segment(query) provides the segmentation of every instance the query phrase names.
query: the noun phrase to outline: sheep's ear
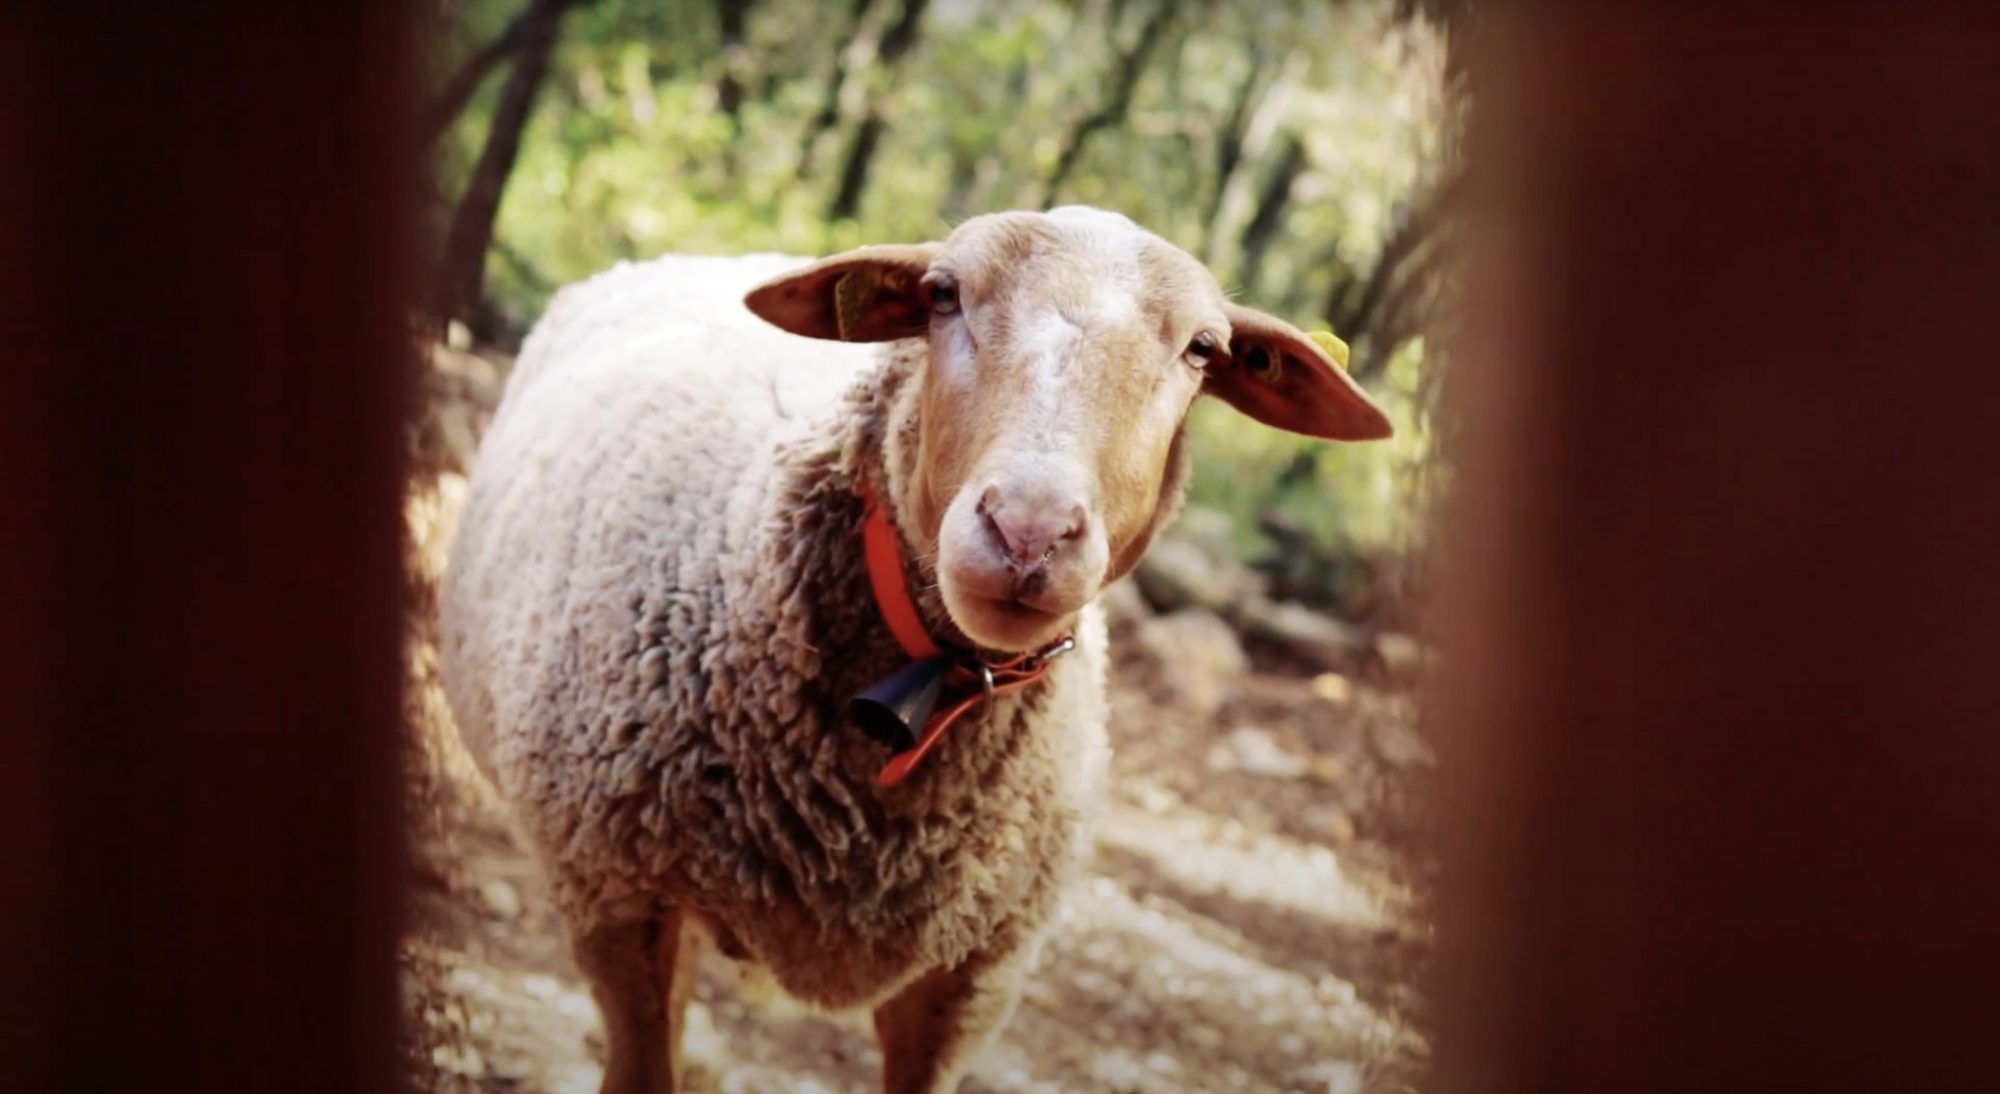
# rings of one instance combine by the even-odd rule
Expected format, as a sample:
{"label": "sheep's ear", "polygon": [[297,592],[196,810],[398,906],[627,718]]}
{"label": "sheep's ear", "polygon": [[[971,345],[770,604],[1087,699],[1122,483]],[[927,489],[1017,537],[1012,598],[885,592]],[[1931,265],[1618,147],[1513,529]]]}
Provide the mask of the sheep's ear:
{"label": "sheep's ear", "polygon": [[755,315],[786,331],[808,337],[853,342],[880,342],[924,334],[929,320],[929,306],[918,284],[939,249],[937,244],[869,246],[832,256],[764,282],[748,292],[744,303]]}
{"label": "sheep's ear", "polygon": [[1226,358],[1213,359],[1205,366],[1203,389],[1266,425],[1303,435],[1349,441],[1386,438],[1394,432],[1390,420],[1319,342],[1287,323],[1266,313],[1234,304],[1225,304],[1225,315],[1233,328]]}

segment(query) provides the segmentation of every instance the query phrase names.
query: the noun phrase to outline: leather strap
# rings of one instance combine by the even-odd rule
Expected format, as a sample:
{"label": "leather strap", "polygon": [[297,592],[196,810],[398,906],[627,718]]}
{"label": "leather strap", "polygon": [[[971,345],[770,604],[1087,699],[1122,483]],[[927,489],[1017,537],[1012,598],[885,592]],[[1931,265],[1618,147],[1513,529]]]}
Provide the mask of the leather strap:
{"label": "leather strap", "polygon": [[[977,662],[977,673],[961,659],[952,672],[959,686],[973,685],[969,692],[933,713],[914,747],[892,757],[877,775],[878,785],[887,788],[902,782],[937,745],[946,731],[969,711],[997,695],[1023,689],[1041,678],[1048,670],[1051,660],[1073,644],[1066,634],[1042,650],[997,663]],[[930,635],[908,590],[902,566],[899,540],[891,519],[868,484],[862,483],[859,492],[865,508],[863,524],[864,555],[874,598],[885,623],[907,656],[914,661],[945,656]]]}
{"label": "leather strap", "polygon": [[916,745],[892,758],[878,773],[877,780],[879,786],[891,787],[904,780],[941,739],[945,732],[963,715],[992,696],[1019,690],[1035,682],[1047,672],[1051,662],[1047,655],[1023,655],[1002,667],[990,668],[993,684],[990,692],[982,686],[934,713]]}
{"label": "leather strap", "polygon": [[942,652],[930,637],[908,592],[902,565],[898,537],[887,511],[880,506],[871,487],[864,483],[860,491],[865,507],[863,530],[865,560],[875,601],[888,627],[911,661],[940,656]]}

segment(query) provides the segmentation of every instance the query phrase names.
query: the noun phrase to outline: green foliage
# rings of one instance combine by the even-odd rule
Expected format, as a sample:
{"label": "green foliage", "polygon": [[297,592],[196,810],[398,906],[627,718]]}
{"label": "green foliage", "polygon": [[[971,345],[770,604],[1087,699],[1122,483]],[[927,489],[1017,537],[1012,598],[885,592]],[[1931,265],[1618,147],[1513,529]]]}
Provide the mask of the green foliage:
{"label": "green foliage", "polygon": [[1232,515],[1237,548],[1245,557],[1255,557],[1270,546],[1254,519],[1267,509],[1283,514],[1323,551],[1336,552],[1348,546],[1397,549],[1415,547],[1432,487],[1427,470],[1433,462],[1434,433],[1422,419],[1414,388],[1425,361],[1421,342],[1406,347],[1393,361],[1376,393],[1396,424],[1397,434],[1387,441],[1357,446],[1318,443],[1250,425],[1230,408],[1214,400],[1199,401],[1189,420],[1189,440],[1196,459],[1190,502]]}
{"label": "green foliage", "polygon": [[[932,0],[915,47],[897,67],[880,64],[874,48],[905,0],[754,0],[734,72],[746,93],[737,119],[720,111],[716,90],[731,60],[722,50],[714,0],[598,0],[571,11],[500,210],[486,290],[516,327],[530,323],[554,288],[621,260],[668,252],[820,254],[864,243],[937,237],[976,212],[1077,201],[1117,209],[1208,261],[1227,285],[1256,282],[1255,303],[1313,329],[1337,280],[1367,269],[1396,207],[1439,161],[1444,101],[1442,43],[1423,23],[1397,19],[1391,2],[1243,4],[1165,0]],[[1259,551],[1256,515],[1275,508],[1327,545],[1408,546],[1422,498],[1409,484],[1432,450],[1425,371],[1435,366],[1419,340],[1368,380],[1402,430],[1393,443],[1326,447],[1254,427],[1215,404],[1199,407],[1190,428],[1198,468],[1194,500],[1231,514],[1247,554]],[[1163,1],[1175,7],[1118,116],[1088,134],[1072,174],[1053,196],[1045,183],[1072,128],[1111,104],[1115,73]],[[1242,240],[1285,134],[1297,135],[1308,154],[1254,275],[1241,268]],[[467,0],[446,11],[439,84],[461,58],[498,34],[527,0]],[[441,189],[454,196],[482,146],[499,75],[446,134],[438,153]],[[886,123],[856,218],[826,219],[854,131],[871,111]],[[842,57],[847,69],[833,125],[813,135]],[[1242,147],[1239,168],[1223,176],[1218,148],[1233,137]]]}

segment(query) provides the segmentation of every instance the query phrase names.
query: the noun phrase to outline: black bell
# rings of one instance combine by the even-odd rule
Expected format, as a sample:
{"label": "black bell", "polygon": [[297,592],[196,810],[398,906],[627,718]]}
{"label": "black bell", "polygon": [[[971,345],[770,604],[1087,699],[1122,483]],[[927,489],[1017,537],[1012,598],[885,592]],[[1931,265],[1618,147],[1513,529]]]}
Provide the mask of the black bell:
{"label": "black bell", "polygon": [[914,747],[940,698],[944,679],[953,663],[945,657],[934,657],[913,662],[851,699],[847,709],[848,718],[872,738],[899,753]]}

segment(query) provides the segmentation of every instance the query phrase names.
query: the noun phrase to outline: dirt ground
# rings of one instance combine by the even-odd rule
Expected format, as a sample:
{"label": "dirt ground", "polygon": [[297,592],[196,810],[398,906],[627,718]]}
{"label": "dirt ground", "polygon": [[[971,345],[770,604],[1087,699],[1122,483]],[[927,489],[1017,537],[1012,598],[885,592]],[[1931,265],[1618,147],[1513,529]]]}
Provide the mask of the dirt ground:
{"label": "dirt ground", "polygon": [[[1424,1001],[1416,986],[1432,942],[1421,902],[1431,868],[1420,853],[1423,789],[1432,766],[1407,688],[1389,686],[1369,671],[1302,673],[1254,652],[1244,673],[1227,647],[1223,656],[1177,655],[1178,628],[1149,622],[1136,595],[1119,595],[1114,640],[1112,797],[1090,870],[1068,899],[1014,1018],[978,1060],[965,1092],[1404,1091],[1419,1088],[1427,1055]],[[458,745],[435,675],[428,600],[465,480],[435,466],[416,475],[409,504],[413,577],[409,773],[416,909],[402,949],[407,1056],[413,1087],[441,1091],[595,1091],[604,1047],[596,1011],[571,959],[536,866],[510,834],[504,809]],[[686,1045],[692,1089],[747,1093],[875,1090],[879,1060],[865,1014],[822,1015],[800,1007],[708,953],[691,1010]],[[481,417],[449,403],[434,407],[417,444],[463,449]]]}

